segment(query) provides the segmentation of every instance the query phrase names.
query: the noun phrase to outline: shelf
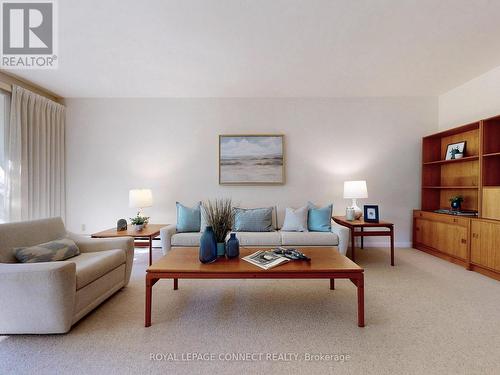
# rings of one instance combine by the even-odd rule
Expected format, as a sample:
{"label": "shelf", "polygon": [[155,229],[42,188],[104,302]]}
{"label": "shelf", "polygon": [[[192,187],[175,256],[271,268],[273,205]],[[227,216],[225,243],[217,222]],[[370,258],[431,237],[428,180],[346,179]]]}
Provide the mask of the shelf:
{"label": "shelf", "polygon": [[483,157],[491,157],[500,156],[500,152],[494,152],[496,153],[492,153],[484,154]]}
{"label": "shelf", "polygon": [[479,189],[479,187],[477,186],[424,186],[421,188],[426,189]]}
{"label": "shelf", "polygon": [[[429,212],[435,214],[442,215],[446,215],[455,217],[474,218],[478,218],[477,211],[473,210],[469,212],[466,212],[462,211],[462,214],[458,214],[450,212],[435,212],[435,210],[425,210],[425,212]],[[438,209],[442,209],[449,210],[451,209],[448,207],[442,207]]]}
{"label": "shelf", "polygon": [[499,116],[489,119],[483,121],[483,150],[484,156],[493,156],[500,155],[500,117]]}
{"label": "shelf", "polygon": [[[477,160],[479,159],[479,156],[475,155],[476,156],[469,156],[458,159],[445,160],[441,160],[429,162],[424,162],[423,165],[437,165],[453,163],[465,162]],[[500,156],[500,153],[498,153],[499,154]]]}
{"label": "shelf", "polygon": [[433,139],[447,137],[454,135],[455,135],[473,130],[479,129],[480,124],[479,123],[479,122],[469,124],[465,125],[438,133],[432,134],[424,137],[424,139]]}
{"label": "shelf", "polygon": [[489,154],[488,153],[489,157],[484,157],[483,162],[483,186],[496,186],[500,185],[500,154],[498,155],[493,154]]}

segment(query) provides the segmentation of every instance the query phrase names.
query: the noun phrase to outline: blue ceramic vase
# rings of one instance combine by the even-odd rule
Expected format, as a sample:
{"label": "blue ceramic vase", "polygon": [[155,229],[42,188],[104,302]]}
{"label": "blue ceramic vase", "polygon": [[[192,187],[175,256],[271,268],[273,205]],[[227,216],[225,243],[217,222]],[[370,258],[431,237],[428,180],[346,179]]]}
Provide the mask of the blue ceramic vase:
{"label": "blue ceramic vase", "polygon": [[215,235],[212,226],[207,226],[200,239],[199,259],[203,263],[211,263],[217,259],[217,243]]}
{"label": "blue ceramic vase", "polygon": [[226,250],[226,254],[227,258],[232,258],[239,257],[239,241],[237,238],[235,233],[231,233],[229,240],[227,242]]}
{"label": "blue ceramic vase", "polygon": [[218,242],[217,245],[217,255],[220,256],[224,256],[225,254],[225,243],[223,242]]}

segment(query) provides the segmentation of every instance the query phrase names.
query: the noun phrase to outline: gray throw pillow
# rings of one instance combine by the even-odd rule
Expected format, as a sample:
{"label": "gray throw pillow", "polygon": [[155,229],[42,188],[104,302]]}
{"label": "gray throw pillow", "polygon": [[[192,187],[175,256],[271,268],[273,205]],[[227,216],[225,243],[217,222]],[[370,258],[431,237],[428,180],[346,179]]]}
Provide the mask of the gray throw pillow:
{"label": "gray throw pillow", "polygon": [[266,232],[273,231],[272,218],[273,207],[266,208],[246,209],[238,208],[234,208],[234,231],[239,232]]}
{"label": "gray throw pillow", "polygon": [[284,225],[283,223],[282,231],[308,232],[308,208],[309,207],[305,206],[297,209],[290,208],[286,208],[285,214]]}
{"label": "gray throw pillow", "polygon": [[60,239],[33,246],[29,247],[14,248],[14,255],[19,262],[26,263],[46,262],[59,261],[74,257],[80,254],[80,250],[74,241],[68,238]]}

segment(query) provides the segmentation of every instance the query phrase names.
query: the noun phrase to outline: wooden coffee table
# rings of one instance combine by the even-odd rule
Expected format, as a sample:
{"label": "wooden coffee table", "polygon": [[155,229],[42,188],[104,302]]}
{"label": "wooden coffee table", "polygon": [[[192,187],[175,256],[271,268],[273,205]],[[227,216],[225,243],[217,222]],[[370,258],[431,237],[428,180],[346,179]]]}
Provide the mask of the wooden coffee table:
{"label": "wooden coffee table", "polygon": [[[338,253],[337,249],[333,247],[301,247],[300,251],[310,257],[312,261],[292,261],[268,270],[264,270],[239,258],[231,259],[219,258],[216,262],[209,264],[202,264],[199,260],[199,248],[174,248],[148,268],[146,272],[146,290],[145,327],[150,327],[151,321],[152,287],[160,279],[173,279],[173,289],[178,290],[178,279],[330,279],[330,289],[334,290],[334,279],[349,279],[357,288],[358,318],[358,327],[364,327],[364,270],[348,258]],[[263,248],[240,248],[240,258]]]}
{"label": "wooden coffee table", "polygon": [[152,243],[153,239],[160,235],[160,229],[168,225],[166,224],[148,224],[144,229],[140,231],[136,231],[132,225],[128,225],[127,230],[119,231],[115,228],[108,229],[91,235],[92,238],[103,238],[126,237],[132,237],[135,239],[147,239],[149,242],[149,265],[153,264],[152,263]]}

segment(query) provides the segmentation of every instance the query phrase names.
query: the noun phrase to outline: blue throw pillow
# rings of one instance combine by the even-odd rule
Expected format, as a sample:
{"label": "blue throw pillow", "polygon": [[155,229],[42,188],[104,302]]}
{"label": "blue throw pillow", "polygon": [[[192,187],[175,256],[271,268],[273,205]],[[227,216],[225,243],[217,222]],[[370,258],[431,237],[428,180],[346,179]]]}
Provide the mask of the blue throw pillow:
{"label": "blue throw pillow", "polygon": [[310,202],[308,204],[309,208],[308,215],[308,227],[309,231],[324,232],[331,232],[331,220],[333,208],[332,204],[322,208],[319,208]]}
{"label": "blue throw pillow", "polygon": [[176,202],[177,214],[177,221],[176,228],[177,232],[199,232],[201,224],[201,202],[191,208],[185,206],[178,202]]}
{"label": "blue throw pillow", "polygon": [[246,209],[238,208],[234,208],[234,231],[239,232],[268,232],[273,230],[272,221],[272,217],[273,207],[268,208]]}

